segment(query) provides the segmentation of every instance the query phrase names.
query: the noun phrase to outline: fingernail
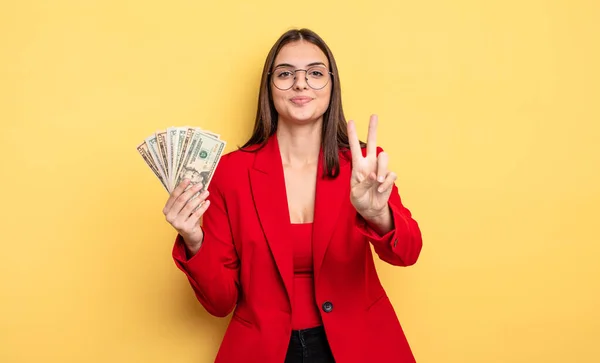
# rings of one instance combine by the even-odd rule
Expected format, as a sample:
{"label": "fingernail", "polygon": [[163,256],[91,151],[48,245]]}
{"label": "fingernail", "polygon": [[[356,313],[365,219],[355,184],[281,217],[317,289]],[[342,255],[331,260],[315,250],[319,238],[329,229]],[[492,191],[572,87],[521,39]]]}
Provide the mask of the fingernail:
{"label": "fingernail", "polygon": [[379,187],[378,190],[379,193],[382,193],[383,191],[382,187]]}
{"label": "fingernail", "polygon": [[379,176],[378,179],[379,182],[383,182],[384,181],[384,177],[383,176]]}

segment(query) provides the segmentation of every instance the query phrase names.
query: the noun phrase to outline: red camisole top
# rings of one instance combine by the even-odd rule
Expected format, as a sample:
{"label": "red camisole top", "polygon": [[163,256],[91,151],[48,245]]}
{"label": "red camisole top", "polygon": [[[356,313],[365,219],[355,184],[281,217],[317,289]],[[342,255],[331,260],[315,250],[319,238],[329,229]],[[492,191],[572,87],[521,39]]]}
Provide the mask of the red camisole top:
{"label": "red camisole top", "polygon": [[297,330],[310,328],[322,325],[322,322],[317,304],[316,303],[314,289],[312,234],[313,227],[313,223],[305,223],[301,224],[291,224],[291,241],[293,248],[294,274],[294,284],[292,314],[292,329]]}

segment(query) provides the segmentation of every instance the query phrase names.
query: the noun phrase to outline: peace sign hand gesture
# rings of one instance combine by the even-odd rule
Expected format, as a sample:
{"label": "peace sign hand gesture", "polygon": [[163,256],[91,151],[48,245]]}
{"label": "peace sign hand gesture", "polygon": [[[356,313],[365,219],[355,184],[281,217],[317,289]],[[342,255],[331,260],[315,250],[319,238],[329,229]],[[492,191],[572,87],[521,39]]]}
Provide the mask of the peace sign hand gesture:
{"label": "peace sign hand gesture", "polygon": [[354,123],[351,119],[348,123],[348,135],[352,158],[351,191],[350,196],[352,204],[360,215],[366,220],[374,223],[382,227],[381,229],[388,230],[384,226],[391,222],[391,214],[388,205],[388,201],[392,191],[394,183],[397,178],[397,174],[388,171],[388,155],[382,151],[377,156],[377,146],[376,142],[377,126],[378,120],[377,115],[372,115],[370,119],[367,140],[366,156],[363,156]]}

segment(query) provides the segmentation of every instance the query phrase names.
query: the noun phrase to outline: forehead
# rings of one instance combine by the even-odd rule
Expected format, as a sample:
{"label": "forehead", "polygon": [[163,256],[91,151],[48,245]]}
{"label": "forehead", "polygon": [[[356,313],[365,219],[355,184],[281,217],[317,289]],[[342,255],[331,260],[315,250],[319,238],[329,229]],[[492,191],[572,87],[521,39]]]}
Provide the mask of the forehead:
{"label": "forehead", "polygon": [[324,52],[316,45],[306,41],[298,41],[287,44],[281,48],[275,59],[274,66],[275,68],[280,64],[289,64],[300,68],[312,63],[320,62],[329,67],[329,63]]}

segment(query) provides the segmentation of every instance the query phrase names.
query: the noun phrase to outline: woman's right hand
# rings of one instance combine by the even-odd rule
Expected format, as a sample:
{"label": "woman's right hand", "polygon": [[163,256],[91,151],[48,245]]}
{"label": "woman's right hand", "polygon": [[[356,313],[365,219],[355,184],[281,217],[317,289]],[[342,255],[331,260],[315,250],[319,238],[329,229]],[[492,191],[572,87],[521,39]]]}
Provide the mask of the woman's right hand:
{"label": "woman's right hand", "polygon": [[172,192],[163,210],[166,219],[177,231],[182,236],[188,250],[193,255],[198,251],[203,240],[204,235],[200,225],[200,219],[210,205],[210,201],[206,200],[208,196],[209,192],[205,191],[194,198],[191,198],[202,189],[202,185],[199,183],[186,190],[191,181],[185,178]]}

